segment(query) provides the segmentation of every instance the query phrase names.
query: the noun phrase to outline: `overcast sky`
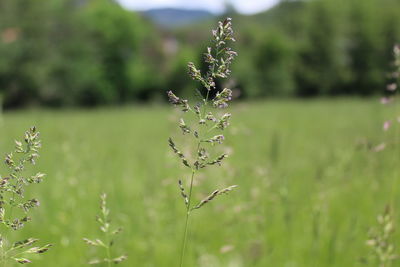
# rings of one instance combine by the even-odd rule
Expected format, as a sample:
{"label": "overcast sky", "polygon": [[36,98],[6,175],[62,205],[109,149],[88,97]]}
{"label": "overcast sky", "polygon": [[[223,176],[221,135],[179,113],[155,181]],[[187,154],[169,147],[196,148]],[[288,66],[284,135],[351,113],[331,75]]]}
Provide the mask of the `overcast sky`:
{"label": "overcast sky", "polygon": [[[224,0],[118,0],[123,6],[129,9],[136,10],[146,10],[152,8],[172,7],[177,8],[197,9],[201,9],[208,10],[214,13],[219,13],[223,11],[224,6],[224,2],[229,2]],[[279,0],[229,0],[239,12],[245,14],[251,14],[259,12],[267,9],[274,5]]]}

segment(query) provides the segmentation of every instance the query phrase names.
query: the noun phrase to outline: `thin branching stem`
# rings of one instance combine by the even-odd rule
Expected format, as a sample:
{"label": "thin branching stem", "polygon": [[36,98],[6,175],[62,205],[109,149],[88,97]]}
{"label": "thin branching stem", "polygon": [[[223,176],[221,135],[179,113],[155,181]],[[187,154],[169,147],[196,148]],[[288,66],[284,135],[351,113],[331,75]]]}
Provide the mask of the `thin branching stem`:
{"label": "thin branching stem", "polygon": [[97,247],[104,248],[106,256],[101,259],[93,259],[89,261],[89,264],[98,264],[102,263],[110,267],[113,263],[117,264],[127,259],[127,255],[122,255],[118,257],[112,257],[111,248],[115,241],[114,236],[122,231],[122,229],[118,228],[115,230],[111,230],[111,226],[109,216],[110,211],[107,207],[107,203],[106,201],[107,195],[103,193],[100,196],[101,201],[100,202],[100,214],[95,218],[100,225],[100,229],[103,234],[103,239],[100,238],[94,239],[83,238],[83,241],[87,244],[91,246]]}
{"label": "thin branching stem", "polygon": [[[396,114],[400,114],[400,98],[399,100],[400,94],[399,92],[400,88],[400,77],[399,79],[400,71],[400,45],[395,45],[393,50],[394,56],[394,64],[395,68],[394,72],[396,77],[396,79],[394,83],[396,89],[392,97],[395,101],[395,112]],[[398,167],[394,176],[392,180],[392,189],[390,202],[392,207],[395,207],[396,201],[395,201],[397,193],[398,181],[399,174],[398,171]],[[394,139],[394,142],[398,149],[394,149],[393,152],[396,156],[392,157],[395,163],[396,164],[397,164],[399,156],[400,156],[400,131],[396,131]]]}
{"label": "thin branching stem", "polygon": [[187,100],[179,98],[171,91],[167,92],[169,100],[174,106],[179,106],[183,112],[191,111],[199,120],[197,126],[188,126],[181,117],[179,125],[183,133],[196,138],[197,146],[195,160],[190,164],[184,154],[180,151],[171,138],[168,139],[169,145],[173,151],[180,159],[185,167],[191,168],[191,174],[189,192],[187,196],[181,180],[179,180],[180,195],[184,198],[186,209],[185,223],[181,248],[179,267],[183,266],[189,231],[190,217],[192,211],[198,209],[219,195],[225,194],[237,186],[231,186],[224,189],[214,190],[213,195],[207,197],[196,205],[192,205],[193,187],[195,175],[199,170],[211,165],[220,165],[222,160],[228,155],[223,154],[210,161],[208,152],[205,143],[220,144],[224,141],[224,136],[220,134],[213,137],[207,137],[210,131],[216,129],[224,130],[229,124],[230,113],[226,113],[217,119],[212,112],[208,112],[209,101],[212,101],[212,106],[216,108],[224,108],[228,106],[228,102],[232,99],[232,90],[225,88],[210,99],[212,95],[211,90],[216,90],[215,78],[227,78],[230,73],[229,68],[233,59],[237,54],[227,46],[227,41],[234,41],[231,19],[227,18],[223,22],[219,22],[217,29],[212,31],[214,44],[214,48],[208,47],[205,56],[205,62],[209,64],[207,75],[202,75],[200,70],[191,62],[187,63],[190,77],[203,85],[207,92],[204,97],[202,93],[197,90],[202,99],[201,103],[197,103],[192,109]]}
{"label": "thin branching stem", "polygon": [[[1,187],[0,196],[2,203],[0,210],[0,219],[2,228],[1,235],[1,258],[0,260],[1,266],[6,266],[13,261],[21,264],[30,263],[30,254],[41,254],[45,252],[50,248],[50,244],[40,247],[30,247],[38,240],[33,238],[29,238],[15,242],[10,240],[8,233],[12,230],[14,231],[22,229],[30,219],[28,212],[33,208],[39,206],[40,202],[36,199],[27,199],[25,196],[26,188],[32,184],[36,184],[41,182],[45,174],[39,173],[32,175],[27,175],[24,173],[28,164],[34,165],[41,146],[41,142],[36,127],[31,127],[25,134],[22,141],[15,141],[15,147],[13,151],[6,155],[5,162],[11,173],[8,176],[1,178]],[[17,215],[14,215],[16,208],[19,211]]]}
{"label": "thin branching stem", "polygon": [[184,229],[184,233],[182,243],[182,247],[180,259],[180,267],[184,266],[183,265],[183,261],[186,248],[187,240],[188,228],[189,224],[189,220],[191,211],[190,206],[191,208],[191,199],[193,187],[193,183],[195,174],[195,170],[193,168],[192,172],[190,184],[190,186],[188,198],[188,203],[186,213],[185,225]]}
{"label": "thin branching stem", "polygon": [[[184,256],[186,249],[188,231],[190,215],[192,209],[191,208],[191,203],[193,188],[193,183],[196,171],[196,169],[192,169],[192,175],[191,175],[189,191],[188,198],[188,202],[187,206],[185,223],[183,240],[182,241],[182,249],[180,259],[180,267],[184,266],[183,265]],[[207,112],[207,107],[209,95],[210,90],[207,90],[207,94],[205,99],[204,100],[204,105],[203,114],[204,112],[203,118],[204,118]],[[198,142],[196,152],[197,150],[197,156],[196,160],[199,160],[198,152],[199,152],[201,144],[203,137],[199,136],[199,140]],[[202,119],[201,115],[199,115],[201,120]],[[211,129],[215,128],[216,127],[212,127]],[[210,129],[206,132],[207,133],[208,133]]]}
{"label": "thin branching stem", "polygon": [[[110,244],[111,240],[109,230],[107,230],[106,235],[106,246],[107,262],[107,266],[110,267],[111,267],[111,259]],[[108,220],[106,216],[104,216],[104,217],[105,223],[107,219]]]}

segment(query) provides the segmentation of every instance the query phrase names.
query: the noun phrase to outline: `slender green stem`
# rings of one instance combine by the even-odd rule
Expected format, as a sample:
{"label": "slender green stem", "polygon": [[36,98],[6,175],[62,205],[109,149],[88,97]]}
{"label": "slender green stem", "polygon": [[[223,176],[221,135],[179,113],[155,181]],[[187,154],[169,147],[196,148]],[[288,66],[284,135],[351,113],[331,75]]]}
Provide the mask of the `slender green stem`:
{"label": "slender green stem", "polygon": [[[107,263],[108,267],[111,267],[111,259],[110,244],[111,240],[110,239],[109,227],[107,227],[105,232],[106,242],[106,247],[107,259]],[[104,224],[108,224],[108,218],[105,212],[103,212],[103,216]]]}
{"label": "slender green stem", "polygon": [[110,267],[111,267],[111,259],[110,244],[110,239],[108,230],[107,229],[106,236],[106,248],[105,246],[107,257],[107,266]]}
{"label": "slender green stem", "polygon": [[[1,264],[2,267],[6,267],[8,266],[8,262],[7,259],[11,257],[7,257],[7,255],[4,248],[2,248],[1,262],[2,266]],[[3,245],[4,247],[4,244]]]}
{"label": "slender green stem", "polygon": [[182,246],[180,258],[180,265],[178,266],[182,267],[183,265],[183,261],[186,247],[187,239],[188,226],[189,216],[190,212],[187,212],[186,216],[186,220],[185,224],[184,233],[182,244]]}
{"label": "slender green stem", "polygon": [[193,182],[195,173],[195,170],[192,170],[191,180],[190,185],[188,200],[188,204],[187,206],[185,224],[184,233],[183,237],[181,254],[180,259],[180,267],[184,266],[183,265],[184,256],[186,248],[189,220],[191,209],[190,211],[191,203],[191,199],[193,186]]}
{"label": "slender green stem", "polygon": [[111,260],[110,247],[108,243],[106,248],[107,252],[107,256],[108,260],[107,262],[109,267],[111,267]]}
{"label": "slender green stem", "polygon": [[5,265],[5,257],[4,248],[1,248],[1,262],[2,266]]}
{"label": "slender green stem", "polygon": [[[180,265],[178,266],[182,267],[183,266],[184,256],[186,249],[188,230],[189,222],[191,210],[191,203],[193,187],[193,183],[196,170],[192,168],[192,172],[190,184],[188,199],[188,203],[186,207],[186,212],[185,225],[183,238],[182,243],[182,248],[180,258]],[[196,152],[197,152],[197,161],[199,158],[198,154],[202,140],[203,139],[199,137],[199,139]],[[209,95],[209,91],[207,91],[207,95],[204,102],[205,102],[204,109],[204,117],[206,112],[206,107],[208,100]]]}
{"label": "slender green stem", "polygon": [[[394,212],[395,209],[396,198],[397,192],[397,184],[399,175],[398,170],[399,172],[399,168],[398,167],[395,171],[395,175],[392,181],[392,189],[390,203]],[[398,148],[393,150],[395,155],[393,158],[395,165],[398,161],[398,160],[400,153],[400,130],[398,130],[395,134],[395,140],[393,143]],[[400,95],[397,90],[394,96],[394,97],[396,101],[395,112],[395,114],[399,114],[400,106],[399,101],[400,101],[399,97]],[[400,86],[400,81],[398,83]]]}

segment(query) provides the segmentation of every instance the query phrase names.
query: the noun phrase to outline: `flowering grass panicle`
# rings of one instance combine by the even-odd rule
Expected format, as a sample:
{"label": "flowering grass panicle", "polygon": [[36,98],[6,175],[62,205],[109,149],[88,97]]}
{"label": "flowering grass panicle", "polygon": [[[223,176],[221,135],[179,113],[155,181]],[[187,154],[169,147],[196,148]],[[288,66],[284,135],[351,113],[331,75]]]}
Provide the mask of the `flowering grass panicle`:
{"label": "flowering grass panicle", "polygon": [[122,262],[127,259],[127,255],[122,255],[114,258],[111,254],[111,247],[115,244],[114,236],[118,234],[122,231],[122,228],[111,229],[110,221],[109,216],[110,211],[107,207],[106,198],[107,198],[106,194],[102,193],[100,197],[101,201],[100,202],[100,215],[96,216],[96,219],[100,226],[99,228],[103,234],[103,239],[98,238],[94,239],[83,238],[84,242],[90,246],[103,248],[105,251],[105,257],[101,258],[96,258],[89,261],[88,264],[99,264],[104,263],[111,267],[111,263],[117,264]]}
{"label": "flowering grass panicle", "polygon": [[[400,46],[399,44],[394,46],[393,51],[394,57],[394,61],[393,63],[394,69],[392,73],[390,73],[389,77],[391,81],[387,86],[386,88],[387,96],[386,96],[381,99],[381,103],[384,104],[389,104],[395,101],[396,101],[396,97],[398,93],[398,88],[400,84]],[[383,129],[384,131],[388,131],[392,125],[394,121],[396,121],[400,124],[400,114],[396,114],[398,118],[392,118],[388,120],[386,120],[383,124]]]}
{"label": "flowering grass panicle", "polygon": [[185,183],[180,180],[178,182],[180,194],[183,198],[186,209],[186,217],[180,262],[181,267],[183,264],[187,235],[189,218],[192,211],[199,209],[215,199],[216,197],[231,191],[237,186],[235,185],[222,189],[215,189],[209,196],[193,205],[193,184],[196,172],[209,166],[216,165],[221,165],[227,154],[222,154],[210,158],[211,150],[214,146],[224,143],[225,137],[221,132],[229,126],[231,115],[230,113],[225,113],[221,116],[217,116],[214,112],[207,109],[224,109],[228,107],[229,103],[232,99],[232,89],[225,88],[218,93],[216,86],[216,79],[221,78],[228,78],[231,72],[230,67],[233,60],[238,54],[229,47],[229,42],[234,42],[233,32],[231,19],[228,18],[223,21],[218,23],[218,27],[212,31],[213,43],[212,47],[208,47],[203,59],[208,65],[208,71],[204,74],[191,62],[188,63],[188,72],[190,77],[201,84],[204,89],[204,94],[197,90],[197,95],[200,96],[200,101],[194,105],[190,105],[188,100],[181,99],[171,91],[166,92],[169,100],[173,105],[180,108],[182,112],[192,114],[195,121],[191,126],[182,118],[179,121],[178,125],[181,130],[183,135],[193,139],[196,148],[190,157],[184,155],[173,140],[169,138],[169,145],[174,153],[178,156],[184,166],[191,169],[191,176],[188,184],[188,188],[185,188]]}
{"label": "flowering grass panicle", "polygon": [[[385,92],[385,96],[380,99],[381,104],[385,105],[392,104],[399,100],[397,96],[398,94],[400,82],[400,44],[396,44],[393,49],[394,60],[392,66],[393,64],[393,71],[388,75],[390,80],[389,84],[386,87]],[[395,122],[400,123],[400,113],[394,114],[395,116],[384,121],[382,127],[383,131],[385,132],[389,131],[392,127]],[[396,143],[396,140],[388,142],[383,142],[373,147],[373,152],[379,152],[385,149],[389,143]]]}
{"label": "flowering grass panicle", "polygon": [[391,264],[400,257],[395,252],[395,246],[392,241],[394,230],[395,223],[393,217],[390,206],[387,206],[383,214],[382,214],[377,217],[378,227],[370,230],[369,239],[366,243],[373,251],[373,256],[380,267],[392,266]]}
{"label": "flowering grass panicle", "polygon": [[28,215],[32,208],[39,207],[40,203],[36,198],[28,199],[25,198],[25,192],[30,185],[41,183],[45,175],[39,172],[33,175],[27,175],[25,171],[29,165],[34,165],[39,155],[39,150],[41,146],[40,134],[35,127],[31,127],[24,135],[23,141],[15,141],[15,147],[14,151],[6,155],[5,162],[10,172],[7,176],[0,177],[0,224],[2,228],[0,236],[0,242],[1,256],[0,260],[1,266],[6,266],[9,261],[13,261],[23,264],[31,262],[30,255],[35,254],[41,254],[49,250],[50,244],[36,247],[32,247],[33,244],[37,243],[38,239],[34,238],[30,238],[12,243],[7,237],[7,233],[22,229],[27,222],[31,221],[31,217]]}

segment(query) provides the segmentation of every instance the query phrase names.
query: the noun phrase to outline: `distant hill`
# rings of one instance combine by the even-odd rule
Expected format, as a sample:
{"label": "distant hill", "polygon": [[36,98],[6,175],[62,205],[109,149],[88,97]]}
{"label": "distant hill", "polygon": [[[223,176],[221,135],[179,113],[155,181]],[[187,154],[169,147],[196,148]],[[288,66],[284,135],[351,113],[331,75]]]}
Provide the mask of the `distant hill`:
{"label": "distant hill", "polygon": [[164,8],[158,9],[152,9],[141,13],[145,15],[144,16],[148,17],[157,24],[167,28],[171,28],[188,25],[189,24],[195,23],[212,18],[215,15],[210,12],[203,10],[190,10],[186,9]]}
{"label": "distant hill", "polygon": [[210,35],[210,29],[215,27],[216,21],[228,17],[232,17],[236,36],[239,39],[248,41],[250,37],[253,43],[259,43],[260,40],[265,40],[266,34],[279,29],[280,32],[289,34],[294,40],[302,31],[301,27],[302,27],[305,14],[307,1],[299,0],[295,1],[291,0],[287,0],[278,3],[267,10],[252,15],[248,15],[237,13],[233,10],[220,16],[215,16],[196,22],[171,29],[184,43],[188,43],[192,46],[196,44],[209,39]]}

